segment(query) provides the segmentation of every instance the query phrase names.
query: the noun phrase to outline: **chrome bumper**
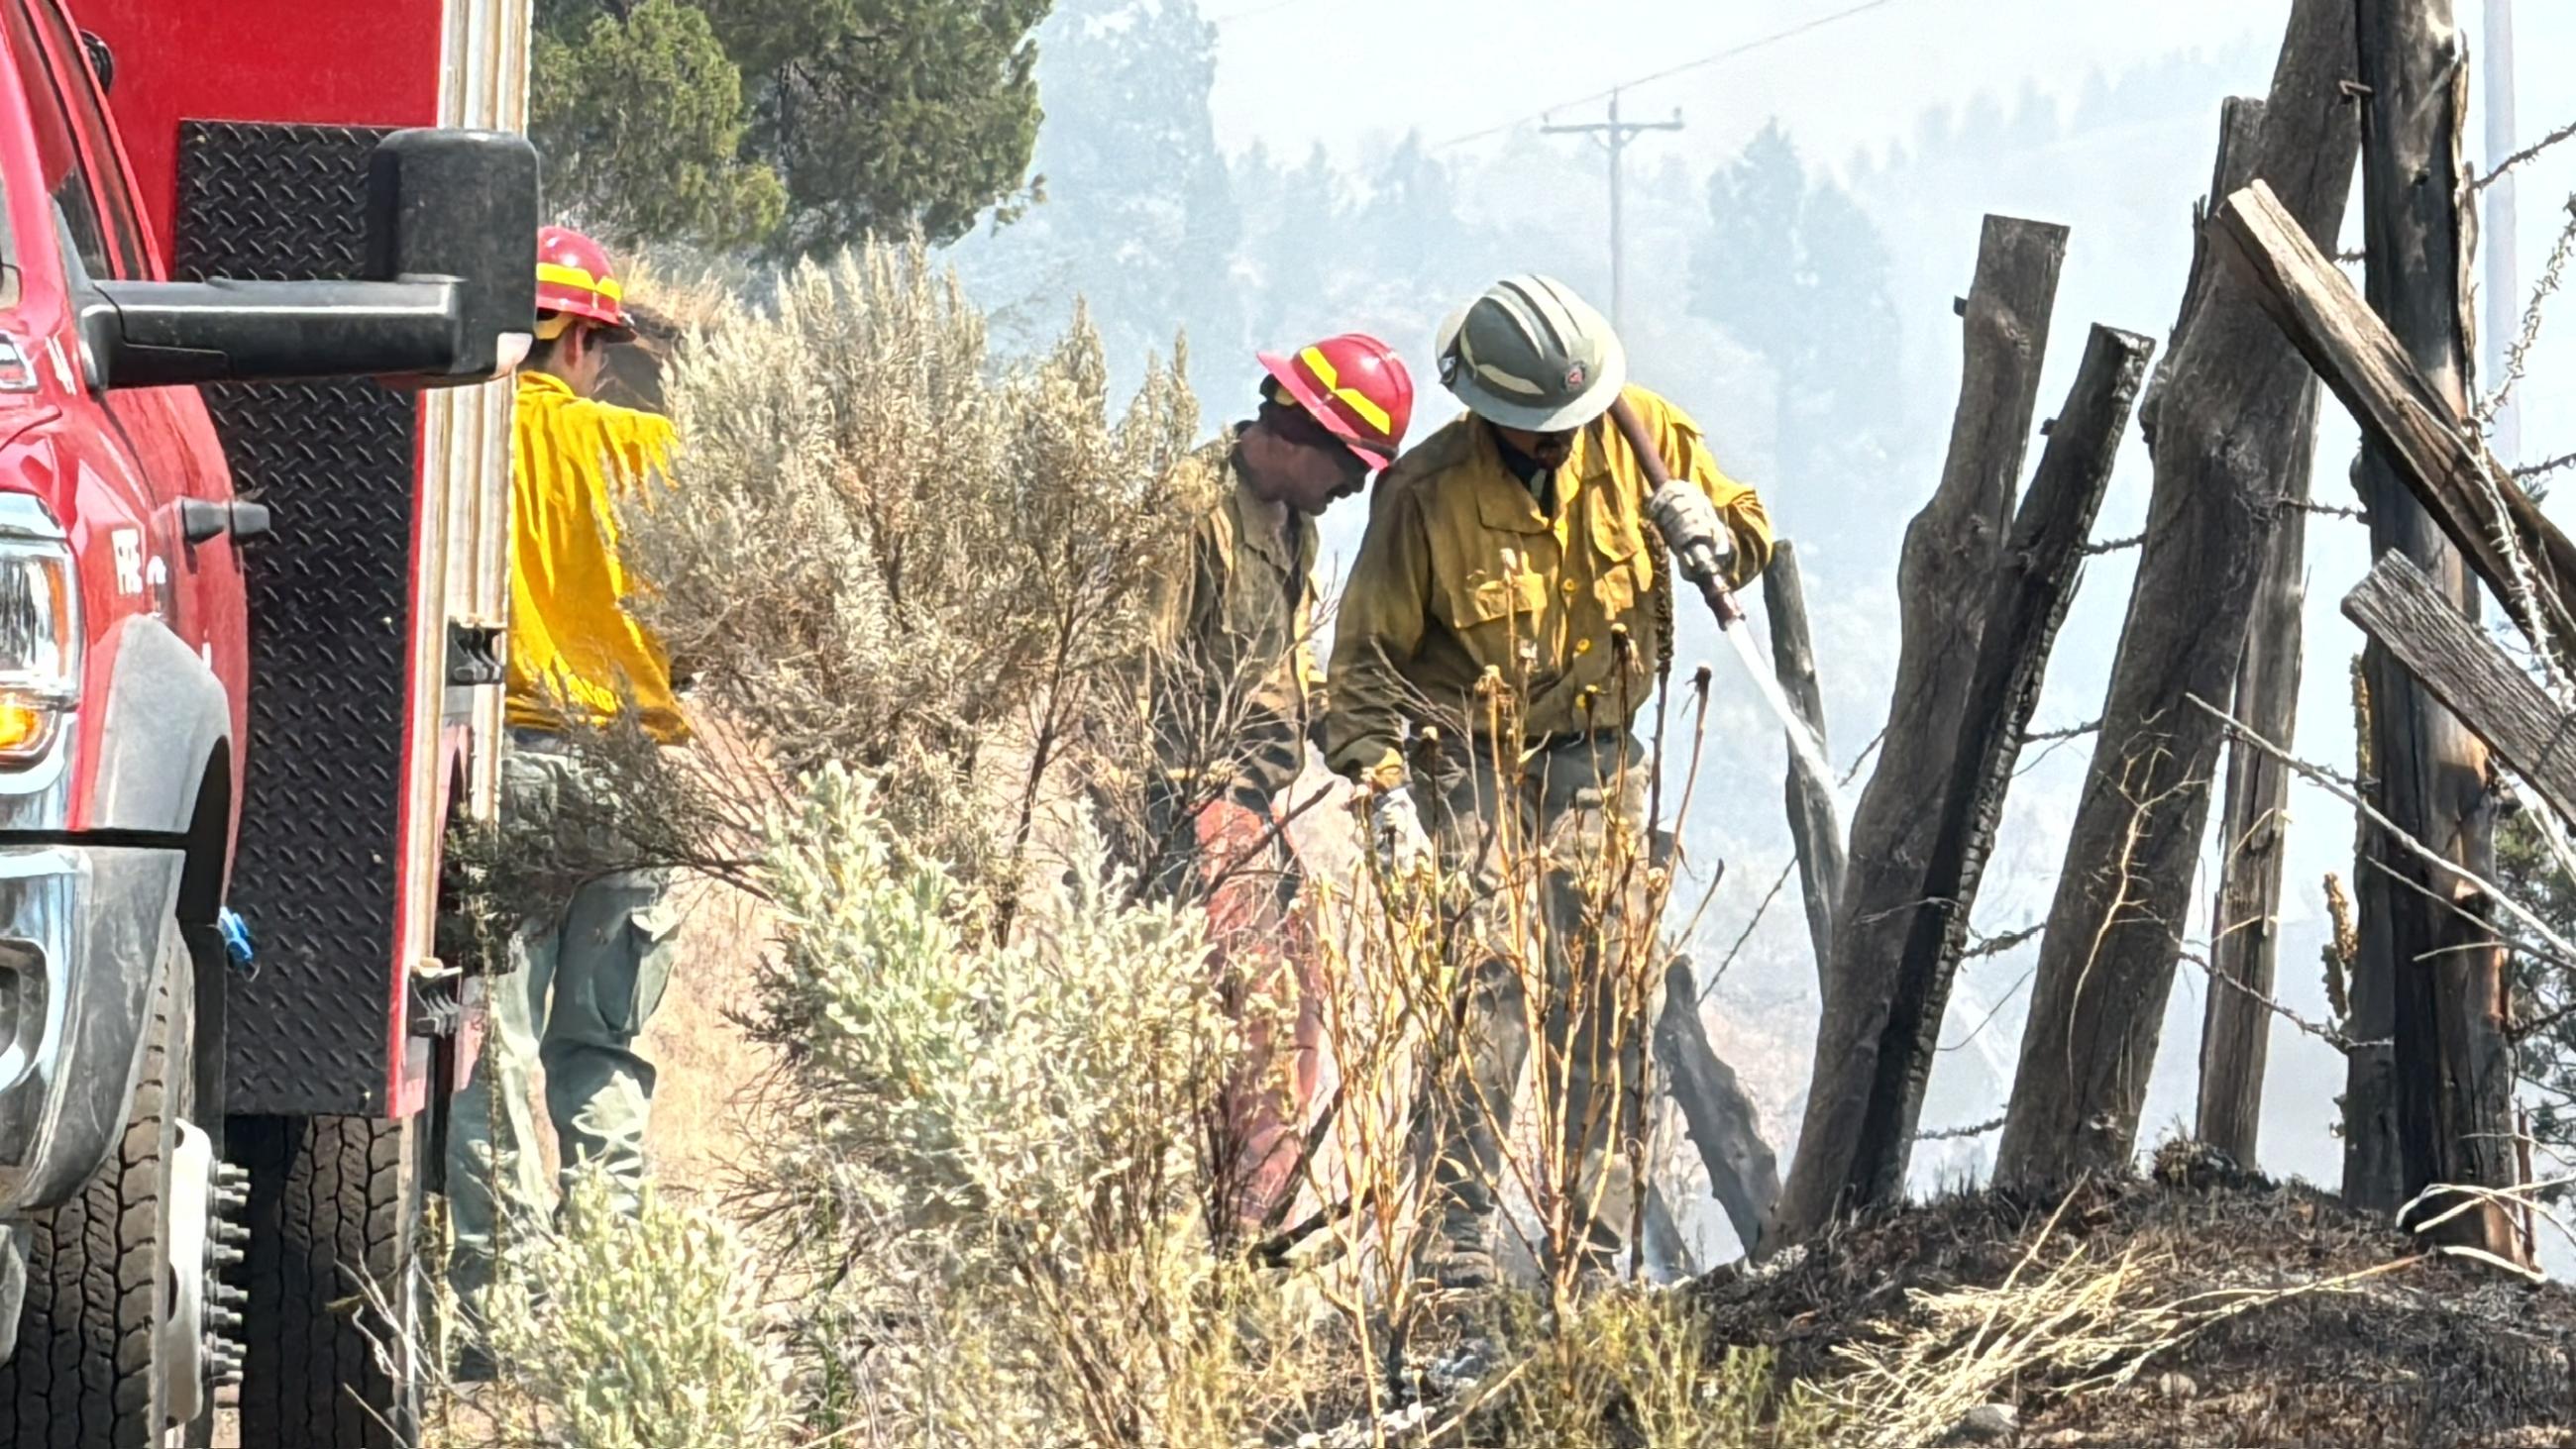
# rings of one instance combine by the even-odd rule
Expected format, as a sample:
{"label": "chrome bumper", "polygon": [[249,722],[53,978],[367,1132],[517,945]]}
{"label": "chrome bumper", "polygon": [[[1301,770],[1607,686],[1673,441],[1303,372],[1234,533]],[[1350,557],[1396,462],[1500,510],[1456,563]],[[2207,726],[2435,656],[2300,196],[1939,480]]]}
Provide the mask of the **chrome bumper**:
{"label": "chrome bumper", "polygon": [[0,1219],[42,1210],[69,1199],[101,1165],[122,1136],[140,1068],[163,924],[172,918],[184,858],[177,850],[63,845],[0,847]]}

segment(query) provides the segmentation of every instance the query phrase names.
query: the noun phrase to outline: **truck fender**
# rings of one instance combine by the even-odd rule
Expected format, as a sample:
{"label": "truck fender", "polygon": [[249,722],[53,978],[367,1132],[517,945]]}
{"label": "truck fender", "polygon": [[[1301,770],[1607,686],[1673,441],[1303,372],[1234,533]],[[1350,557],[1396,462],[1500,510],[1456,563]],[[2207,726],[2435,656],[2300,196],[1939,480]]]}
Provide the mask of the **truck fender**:
{"label": "truck fender", "polygon": [[76,829],[28,832],[0,828],[0,937],[37,943],[46,976],[44,1020],[22,1023],[14,1079],[0,1087],[0,1218],[12,1218],[65,1201],[95,1171],[122,1134],[144,1053],[143,1028],[159,978],[159,944],[177,912],[191,834],[208,768],[229,769],[230,709],[222,686],[206,663],[158,619],[135,616],[119,626],[112,678],[89,763],[90,808]]}
{"label": "truck fender", "polygon": [[232,735],[230,704],[214,671],[159,619],[140,615],[127,619],[119,633],[114,672],[99,733],[86,829],[177,836],[189,831],[206,769]]}

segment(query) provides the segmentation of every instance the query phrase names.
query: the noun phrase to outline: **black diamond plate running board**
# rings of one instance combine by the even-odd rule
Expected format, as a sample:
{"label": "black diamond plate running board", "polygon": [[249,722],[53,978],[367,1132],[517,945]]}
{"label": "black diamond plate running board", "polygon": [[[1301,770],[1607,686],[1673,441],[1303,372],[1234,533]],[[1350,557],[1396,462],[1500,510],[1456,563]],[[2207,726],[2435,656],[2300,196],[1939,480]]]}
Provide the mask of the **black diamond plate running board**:
{"label": "black diamond plate running board", "polygon": [[[252,681],[246,791],[230,897],[260,942],[256,975],[232,980],[226,1028],[227,1111],[245,1113],[385,1115],[391,1091],[404,839],[402,822],[420,416],[417,400],[370,383],[212,387],[205,392],[239,491],[271,507],[273,534],[245,553]],[[380,130],[192,121],[183,126],[175,246],[179,277],[296,280],[355,277],[364,274],[366,172]]]}

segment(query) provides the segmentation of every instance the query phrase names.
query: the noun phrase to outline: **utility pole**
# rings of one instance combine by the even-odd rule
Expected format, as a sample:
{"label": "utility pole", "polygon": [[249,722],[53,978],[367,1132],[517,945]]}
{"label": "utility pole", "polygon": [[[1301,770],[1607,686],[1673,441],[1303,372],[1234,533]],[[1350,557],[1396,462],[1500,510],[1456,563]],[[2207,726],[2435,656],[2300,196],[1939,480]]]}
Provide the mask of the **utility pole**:
{"label": "utility pole", "polygon": [[1623,193],[1624,153],[1633,136],[1654,131],[1679,131],[1685,127],[1678,107],[1668,122],[1629,122],[1621,120],[1621,92],[1615,88],[1610,95],[1606,122],[1571,125],[1548,124],[1542,127],[1543,134],[1586,134],[1604,142],[1608,153],[1611,275],[1611,297],[1610,316],[1614,330],[1624,331],[1624,242]]}
{"label": "utility pole", "polygon": [[[2488,184],[2481,244],[2486,254],[2482,360],[2487,388],[2502,386],[2505,360],[2518,334],[2522,299],[2517,266],[2517,211],[2514,176],[2507,175]],[[2492,168],[2517,149],[2513,0],[2485,0],[2485,168]],[[2490,449],[2508,468],[2520,461],[2518,403],[2509,400],[2492,421]]]}

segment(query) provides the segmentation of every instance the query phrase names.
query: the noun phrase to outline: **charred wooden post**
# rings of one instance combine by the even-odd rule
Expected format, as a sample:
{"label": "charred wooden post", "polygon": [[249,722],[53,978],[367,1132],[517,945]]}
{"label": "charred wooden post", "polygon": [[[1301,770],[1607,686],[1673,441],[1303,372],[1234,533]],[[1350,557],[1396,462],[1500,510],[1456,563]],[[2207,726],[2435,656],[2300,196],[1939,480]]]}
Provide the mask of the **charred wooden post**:
{"label": "charred wooden post", "polygon": [[1898,964],[1896,997],[1882,1048],[1853,1196],[1871,1202],[1900,1197],[1951,986],[1966,949],[1972,911],[2056,635],[2075,596],[2090,536],[2155,345],[2148,337],[2096,326],[2066,404],[2049,431],[2049,441],[1995,579],[1955,762],[1947,778],[1935,783],[1937,829]]}
{"label": "charred wooden post", "polygon": [[[2257,1161],[2262,1092],[2273,1016],[2266,1006],[2277,982],[2277,921],[2281,896],[2288,771],[2279,761],[2238,741],[2230,747],[2220,829],[2220,875],[2213,916],[2210,989],[2205,997],[2196,1134],[2249,1168]],[[2289,426],[2302,443],[2291,452],[2279,484],[2279,502],[2237,672],[2233,712],[2266,738],[2288,746],[2295,736],[2303,648],[2304,548],[2319,386],[2310,379]],[[2262,102],[2239,97],[2226,102],[2213,198],[2221,200],[2249,184],[2263,116]],[[2196,249],[2212,244],[2204,231],[2195,238]],[[2144,419],[2152,439],[2152,412]]]}
{"label": "charred wooden post", "polygon": [[[2297,424],[2308,376],[2296,353],[2244,305],[2244,282],[2204,256],[2191,310],[2178,326],[2157,408],[2149,521],[2093,759],[2045,931],[2020,1061],[1995,1170],[1999,1183],[2039,1188],[2128,1163],[2174,977],[2219,751],[2219,727],[2184,698],[2230,696],[2289,458],[2308,442]],[[2295,0],[2254,149],[2254,171],[2271,179],[2310,236],[2333,238],[2347,201],[2357,124],[2341,93],[2352,63],[2353,0]]]}
{"label": "charred wooden post", "polygon": [[[2193,257],[2172,336],[2179,337],[2224,269],[2213,263],[2208,223],[2212,210],[2256,179],[2254,169],[2261,142],[2267,102],[2255,97],[2229,97],[2222,100],[2220,130],[2211,191],[2194,205]],[[2162,404],[2178,355],[2169,351],[2161,358],[2138,409],[2141,433],[2152,446],[2157,436]]]}
{"label": "charred wooden post", "polygon": [[2561,818],[2576,823],[2576,723],[2484,631],[2471,623],[2430,579],[2403,554],[2383,555],[2373,570],[2342,602],[2341,611],[2513,768]]}
{"label": "charred wooden post", "polygon": [[[1790,748],[1785,807],[1794,845],[1816,965],[1821,978],[1830,957],[1832,926],[1846,869],[1845,843],[1836,827],[1837,813],[1832,807],[1835,781],[1815,778],[1801,751]],[[1779,540],[1762,580],[1776,672],[1788,700],[1821,744],[1828,736],[1796,549],[1791,540]]]}
{"label": "charred wooden post", "polygon": [[1899,662],[1883,752],[1852,821],[1849,858],[1821,989],[1823,1009],[1804,1125],[1775,1241],[1802,1237],[1832,1218],[1853,1182],[1881,1044],[1895,999],[1895,970],[1938,823],[1923,803],[1923,785],[1952,771],[1983,628],[2036,408],[2036,395],[2067,233],[2061,226],[1990,216],[1985,223],[1975,279],[1963,306],[1963,378],[1944,474],[1932,498],[1909,525],[1900,563],[1901,636]]}
{"label": "charred wooden post", "polygon": [[1667,969],[1665,1002],[1654,1029],[1655,1056],[1667,1074],[1670,1094],[1683,1113],[1686,1131],[1705,1163],[1714,1193],[1749,1255],[1763,1238],[1764,1225],[1782,1191],[1774,1152],[1761,1135],[1759,1112],[1730,1067],[1714,1051],[1698,1013],[1698,997],[1690,961],[1677,957]]}
{"label": "charred wooden post", "polygon": [[[2465,415],[2471,369],[2468,270],[2472,246],[2462,213],[2467,187],[2461,147],[2470,73],[2449,0],[2362,0],[2357,38],[2362,100],[2366,295],[2444,407]],[[2408,1195],[2438,1184],[2505,1186],[2515,1182],[2512,1054],[2505,1024],[2504,958],[2478,898],[2383,841],[2372,864],[2393,873],[2385,925],[2395,974],[2396,1117]],[[2377,768],[2366,793],[2395,824],[2482,878],[2494,874],[2494,808],[2487,781],[2487,749],[2382,649],[2367,651]],[[2399,476],[2400,466],[2375,447],[2364,454],[2361,483],[2375,553],[2408,557],[2470,621],[2481,612],[2476,583],[2466,562]],[[2502,1205],[2488,1204],[2448,1218],[2436,1234],[2517,1261],[2522,1255],[2516,1224]]]}

